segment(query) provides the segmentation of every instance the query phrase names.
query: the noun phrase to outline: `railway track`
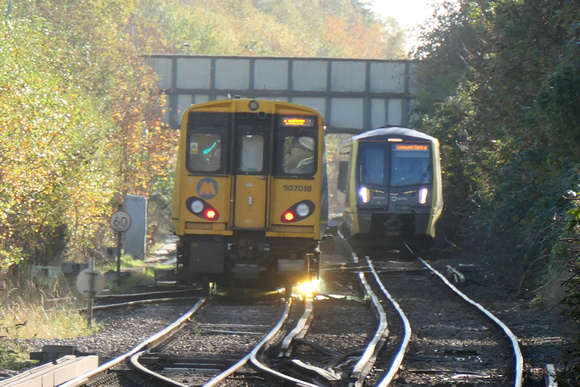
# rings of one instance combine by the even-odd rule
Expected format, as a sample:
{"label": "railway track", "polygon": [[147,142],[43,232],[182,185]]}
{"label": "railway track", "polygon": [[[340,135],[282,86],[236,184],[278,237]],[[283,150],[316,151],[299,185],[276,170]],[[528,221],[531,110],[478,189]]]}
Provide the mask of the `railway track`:
{"label": "railway track", "polygon": [[[517,340],[507,326],[478,304],[461,293],[441,274],[420,258],[412,260],[398,256],[386,256],[368,263],[374,267],[373,271],[408,320],[404,324],[396,320],[391,321],[396,333],[389,343],[389,348],[379,362],[377,368],[382,369],[392,368],[391,359],[397,357],[402,358],[400,369],[387,378],[385,373],[374,373],[367,385],[392,386],[472,385],[522,386],[522,359]],[[403,337],[408,337],[408,344],[403,343]]]}
{"label": "railway track", "polygon": [[[67,383],[66,387],[85,385],[131,385],[131,383],[157,385],[219,385],[224,382],[230,385],[277,385],[284,383],[303,385],[338,384],[348,385],[356,378],[363,378],[371,368],[369,359],[375,359],[385,336],[384,317],[377,327],[373,312],[364,301],[365,294],[358,289],[356,272],[347,267],[343,272],[353,282],[336,281],[328,288],[334,294],[321,296],[316,301],[311,297],[288,299],[282,311],[280,303],[227,304],[218,297],[206,302],[204,298],[189,312],[170,327],[95,370]],[[328,333],[328,326],[335,326],[337,313],[351,320]],[[243,315],[247,320],[234,322],[236,315]],[[374,309],[380,309],[380,302],[374,299]]]}
{"label": "railway track", "polygon": [[[102,386],[159,385],[204,385],[221,372],[227,376],[243,367],[247,361],[245,357],[248,349],[254,347],[274,324],[272,332],[277,333],[280,329],[281,323],[288,319],[291,301],[287,302],[285,307],[278,302],[267,302],[260,304],[229,304],[203,298],[199,300],[191,310],[167,328],[139,344],[130,351],[63,385],[67,387],[98,385]],[[243,315],[246,321],[232,322],[232,316]],[[280,321],[276,325],[276,318],[281,315]],[[251,379],[252,374],[244,376]]]}
{"label": "railway track", "polygon": [[[166,328],[137,345],[131,350],[109,361],[95,369],[79,376],[59,386],[63,387],[84,386],[98,385],[101,386],[116,385],[114,386],[125,385],[138,385],[138,383],[131,374],[124,385],[122,377],[126,375],[128,361],[135,355],[149,347],[154,347],[168,339],[182,328],[200,309],[207,299],[202,298],[186,313],[180,318]],[[164,383],[161,379],[159,383]]]}
{"label": "railway track", "polygon": [[444,282],[444,277],[434,273],[425,261],[393,254],[360,258],[345,248],[339,251],[340,262],[326,265],[322,273],[324,286],[322,292],[313,297],[293,298],[283,303],[281,294],[267,300],[239,303],[220,297],[199,300],[191,310],[168,328],[136,346],[128,352],[90,372],[63,385],[67,387],[86,385],[137,385],[208,386],[227,385],[261,386],[265,385],[344,386],[495,385],[518,386],[522,384],[521,356],[516,337],[510,337],[500,322],[474,302],[457,295]]}
{"label": "railway track", "polygon": [[[224,384],[249,386],[258,385],[279,385],[283,384],[308,386],[331,385],[349,385],[365,378],[372,366],[386,335],[384,317],[378,323],[367,303],[362,302],[364,294],[346,285],[346,291],[334,296],[320,296],[316,301],[311,297],[288,300],[277,323],[273,324],[275,306],[243,305],[220,305],[218,309],[210,302],[195,318],[195,322],[161,348],[141,352],[133,358],[133,363],[147,364],[149,369],[164,369],[159,374],[172,380],[171,385],[198,385],[215,386]],[[253,321],[245,321],[243,325],[227,324],[237,312],[235,308],[243,308],[246,316],[249,308],[256,308],[262,312],[251,313]],[[335,326],[330,333],[328,327],[336,321],[327,322],[338,314],[351,320],[337,330]],[[223,339],[222,334],[232,334],[231,343],[225,343]],[[376,298],[373,303],[375,309],[380,308],[380,301]],[[200,327],[210,328],[206,333],[199,333]],[[213,351],[211,343],[214,339],[218,343]],[[273,325],[272,330],[265,334],[264,329]]]}
{"label": "railway track", "polygon": [[158,348],[149,351],[147,357],[162,357],[164,361],[153,364],[149,359],[150,368],[162,370],[160,374],[187,385],[215,385],[226,379],[247,381],[259,377],[256,371],[246,366],[250,359],[252,350],[267,347],[274,336],[283,331],[286,323],[301,309],[300,305],[293,308],[293,300],[289,299],[284,303],[279,302],[241,303],[230,304],[222,302],[218,299],[213,299],[190,324],[169,342]]}

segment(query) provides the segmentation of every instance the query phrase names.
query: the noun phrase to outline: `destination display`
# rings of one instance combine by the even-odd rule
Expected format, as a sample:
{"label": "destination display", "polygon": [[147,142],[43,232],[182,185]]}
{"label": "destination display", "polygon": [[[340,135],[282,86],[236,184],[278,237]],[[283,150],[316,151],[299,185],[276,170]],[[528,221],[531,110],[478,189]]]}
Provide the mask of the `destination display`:
{"label": "destination display", "polygon": [[305,127],[314,127],[314,120],[313,118],[301,117],[282,117],[281,120],[281,126],[286,127],[294,127],[298,126]]}
{"label": "destination display", "polygon": [[395,150],[405,151],[427,151],[429,150],[428,145],[424,144],[396,144]]}

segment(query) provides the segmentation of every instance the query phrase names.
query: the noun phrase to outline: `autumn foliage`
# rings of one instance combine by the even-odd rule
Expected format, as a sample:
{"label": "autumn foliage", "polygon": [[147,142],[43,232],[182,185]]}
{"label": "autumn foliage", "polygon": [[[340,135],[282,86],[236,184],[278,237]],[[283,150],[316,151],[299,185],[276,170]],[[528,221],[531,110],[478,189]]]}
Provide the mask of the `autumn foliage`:
{"label": "autumn foliage", "polygon": [[174,153],[175,133],[163,127],[160,97],[151,93],[156,78],[122,32],[128,19],[121,17],[118,23],[113,23],[114,2],[97,2],[90,6],[83,2],[22,2],[12,7],[9,19],[0,24],[0,159],[0,265],[5,268],[22,261],[28,264],[44,264],[72,253],[81,261],[102,246],[107,220],[113,208],[128,193],[149,196],[159,175],[167,179]]}

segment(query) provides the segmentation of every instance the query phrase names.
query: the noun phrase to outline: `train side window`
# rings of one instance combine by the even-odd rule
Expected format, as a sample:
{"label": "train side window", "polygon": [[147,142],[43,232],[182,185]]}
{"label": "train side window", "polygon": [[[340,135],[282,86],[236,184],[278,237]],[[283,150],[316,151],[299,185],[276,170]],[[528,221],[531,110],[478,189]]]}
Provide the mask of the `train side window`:
{"label": "train side window", "polygon": [[337,187],[340,191],[345,192],[346,192],[347,187],[348,165],[348,161],[340,161],[339,164],[339,172],[338,176]]}
{"label": "train side window", "polygon": [[250,134],[246,134],[241,137],[241,157],[240,170],[243,172],[261,172],[264,167],[264,161],[263,157],[264,153],[264,138],[262,135]]}
{"label": "train side window", "polygon": [[190,135],[188,143],[188,166],[191,171],[200,172],[215,172],[219,170],[221,166],[221,137],[216,134],[195,132]]}
{"label": "train side window", "polygon": [[283,147],[283,169],[284,173],[291,174],[307,175],[315,172],[315,139],[308,136],[288,136],[284,138]]}

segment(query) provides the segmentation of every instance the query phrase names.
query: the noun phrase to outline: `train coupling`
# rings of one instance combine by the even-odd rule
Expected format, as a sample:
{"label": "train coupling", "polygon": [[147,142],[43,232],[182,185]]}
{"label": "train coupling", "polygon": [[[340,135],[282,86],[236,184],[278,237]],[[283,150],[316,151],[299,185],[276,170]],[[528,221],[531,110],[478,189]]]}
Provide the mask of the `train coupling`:
{"label": "train coupling", "polygon": [[239,281],[250,280],[257,280],[258,278],[259,268],[257,264],[244,264],[238,263],[233,267],[234,278]]}
{"label": "train coupling", "polygon": [[303,260],[295,259],[278,259],[278,272],[281,273],[287,273],[298,272],[303,273],[305,268]]}
{"label": "train coupling", "polygon": [[263,256],[267,256],[270,250],[269,244],[257,242],[253,240],[247,239],[241,239],[234,243],[227,243],[227,250],[231,256],[234,256],[238,259],[252,259]]}

